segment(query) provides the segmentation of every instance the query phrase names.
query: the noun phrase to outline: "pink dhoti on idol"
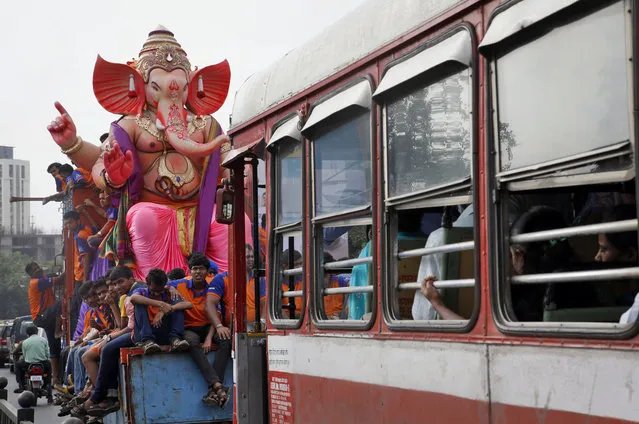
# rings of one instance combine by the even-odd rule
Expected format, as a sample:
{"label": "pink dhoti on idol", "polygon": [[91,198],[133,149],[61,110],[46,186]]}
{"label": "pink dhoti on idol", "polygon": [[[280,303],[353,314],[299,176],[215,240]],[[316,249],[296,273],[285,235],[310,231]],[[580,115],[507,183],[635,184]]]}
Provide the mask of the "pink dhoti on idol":
{"label": "pink dhoti on idol", "polygon": [[[187,269],[185,257],[189,252],[188,246],[192,241],[189,229],[193,225],[195,212],[192,208],[178,208],[146,202],[140,202],[131,207],[127,215],[127,226],[130,237],[132,249],[136,257],[136,278],[143,278],[149,270],[156,267],[166,270],[177,268]],[[228,271],[228,226],[217,222],[213,219],[208,230],[206,248],[202,249],[208,258],[212,260],[218,265],[220,272]],[[251,225],[249,218],[245,216],[247,228]],[[251,242],[247,231],[247,243]]]}

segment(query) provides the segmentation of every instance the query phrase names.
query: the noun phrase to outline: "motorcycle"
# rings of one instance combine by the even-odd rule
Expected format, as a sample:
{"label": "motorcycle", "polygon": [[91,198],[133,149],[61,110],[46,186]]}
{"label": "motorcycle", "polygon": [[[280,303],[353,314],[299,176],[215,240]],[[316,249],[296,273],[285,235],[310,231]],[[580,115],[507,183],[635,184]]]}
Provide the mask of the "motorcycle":
{"label": "motorcycle", "polygon": [[45,371],[44,365],[39,363],[34,363],[29,365],[25,373],[24,379],[26,388],[26,390],[31,391],[35,396],[36,400],[41,397],[47,397],[48,403],[52,403],[52,392],[51,392],[49,375]]}

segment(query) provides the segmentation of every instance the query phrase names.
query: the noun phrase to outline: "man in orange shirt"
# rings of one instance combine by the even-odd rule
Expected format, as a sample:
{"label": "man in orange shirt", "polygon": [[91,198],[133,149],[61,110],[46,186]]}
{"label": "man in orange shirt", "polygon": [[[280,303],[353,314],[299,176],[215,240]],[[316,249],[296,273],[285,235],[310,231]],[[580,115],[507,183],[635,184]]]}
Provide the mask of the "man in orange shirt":
{"label": "man in orange shirt", "polygon": [[[251,272],[254,262],[254,251],[251,245],[247,244],[245,245],[246,267],[247,272],[246,281],[246,319],[247,323],[255,322],[256,318],[255,285],[255,277],[254,279]],[[260,318],[265,320],[266,314],[266,285],[265,280],[263,277],[259,279],[259,285]]]}
{"label": "man in orange shirt", "polygon": [[[327,319],[340,319],[345,311],[345,294],[332,294],[324,296],[324,311]],[[324,274],[324,288],[343,288],[349,286],[349,279],[340,275],[335,275],[325,271]],[[330,263],[336,261],[329,253],[324,253],[324,263]]]}
{"label": "man in orange shirt", "polygon": [[81,221],[80,215],[76,210],[66,212],[63,216],[64,226],[74,233],[74,278],[76,282],[74,286],[74,293],[70,305],[70,328],[76,328],[80,309],[82,301],[77,292],[79,286],[78,282],[84,281],[88,281],[93,260],[92,253],[87,241],[88,237],[94,234],[93,229],[84,225]]}
{"label": "man in orange shirt", "polygon": [[60,313],[60,302],[56,300],[53,291],[53,287],[62,286],[64,283],[64,274],[58,277],[46,277],[38,263],[32,262],[25,266],[25,271],[31,278],[29,283],[28,294],[32,319],[35,325],[43,328],[46,334],[50,350],[50,357],[52,368],[53,384],[58,382],[59,361],[58,360],[61,350],[61,343],[60,339],[55,337],[56,324],[56,320]]}
{"label": "man in orange shirt", "polygon": [[[193,304],[193,308],[185,312],[184,337],[189,343],[191,356],[201,372],[209,388],[207,393],[202,399],[205,404],[213,404],[223,408],[228,400],[228,394],[222,384],[224,373],[231,355],[231,345],[230,330],[222,324],[214,309],[212,314],[207,311],[207,293],[211,290],[211,286],[207,281],[210,264],[210,260],[200,253],[194,253],[189,257],[188,265],[192,278],[169,282],[169,286],[173,287],[184,300]],[[217,348],[213,367],[206,357],[206,353],[211,349],[213,341]],[[203,342],[203,347],[199,344]]]}

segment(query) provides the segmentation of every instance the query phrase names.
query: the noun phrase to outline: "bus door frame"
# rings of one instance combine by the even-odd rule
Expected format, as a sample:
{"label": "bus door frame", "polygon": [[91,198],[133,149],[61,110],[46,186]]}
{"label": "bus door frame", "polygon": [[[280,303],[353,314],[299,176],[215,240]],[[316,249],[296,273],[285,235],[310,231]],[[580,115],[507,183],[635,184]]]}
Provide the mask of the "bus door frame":
{"label": "bus door frame", "polygon": [[[258,190],[257,173],[258,158],[264,158],[265,146],[264,137],[245,146],[231,151],[222,165],[231,170],[231,183],[234,189],[235,199],[235,219],[231,227],[229,267],[233,290],[234,360],[234,385],[234,422],[240,424],[263,424],[268,423],[266,339],[265,329],[260,320],[259,289],[259,278],[264,275],[264,270],[259,269],[259,247],[257,195]],[[255,304],[256,319],[254,331],[248,332],[244,313],[246,305],[246,283],[245,230],[244,221],[245,201],[244,170],[246,165],[252,165],[252,197],[255,204],[253,208],[253,225],[252,232],[254,255],[253,272],[257,279],[254,284],[256,305]]]}

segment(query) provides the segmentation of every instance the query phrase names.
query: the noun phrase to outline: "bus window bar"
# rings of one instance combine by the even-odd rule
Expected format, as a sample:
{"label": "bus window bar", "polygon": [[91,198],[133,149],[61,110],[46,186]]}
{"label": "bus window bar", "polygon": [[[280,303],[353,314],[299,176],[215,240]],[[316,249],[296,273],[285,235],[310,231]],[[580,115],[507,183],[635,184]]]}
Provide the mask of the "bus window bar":
{"label": "bus window bar", "polygon": [[639,267],[629,267],[629,268],[589,271],[581,271],[554,273],[535,274],[514,276],[510,277],[511,283],[519,285],[528,284],[566,283],[586,281],[612,281],[639,278]]}
{"label": "bus window bar", "polygon": [[366,264],[370,264],[374,261],[372,256],[367,256],[367,257],[351,259],[331,262],[329,263],[325,263],[323,266],[325,270],[333,270],[341,268],[349,268],[357,265]]}
{"label": "bus window bar", "polygon": [[303,268],[301,267],[297,268],[296,268],[285,270],[282,271],[282,275],[285,276],[290,276],[301,275],[303,272]]}
{"label": "bus window bar", "polygon": [[303,296],[303,292],[302,290],[299,290],[295,291],[289,291],[283,292],[282,296],[290,298],[291,297],[301,297]]}
{"label": "bus window bar", "polygon": [[[447,280],[435,281],[434,284],[435,288],[441,289],[446,288],[458,288],[475,287],[475,279],[454,279],[452,280]],[[399,291],[417,290],[421,289],[421,282],[411,282],[409,283],[400,283],[397,287]]]}
{"label": "bus window bar", "polygon": [[637,219],[630,219],[621,221],[587,225],[558,229],[527,233],[510,237],[511,244],[520,243],[526,243],[550,240],[565,237],[570,237],[603,233],[615,233],[631,231],[636,231],[639,223]]}
{"label": "bus window bar", "polygon": [[474,241],[468,241],[466,242],[454,243],[440,246],[408,250],[398,253],[397,256],[398,259],[405,259],[425,256],[438,253],[449,253],[462,251],[473,250],[474,248]]}
{"label": "bus window bar", "polygon": [[325,288],[323,291],[323,295],[343,294],[362,293],[372,293],[374,288],[371,286],[358,286],[354,287],[347,287]]}

